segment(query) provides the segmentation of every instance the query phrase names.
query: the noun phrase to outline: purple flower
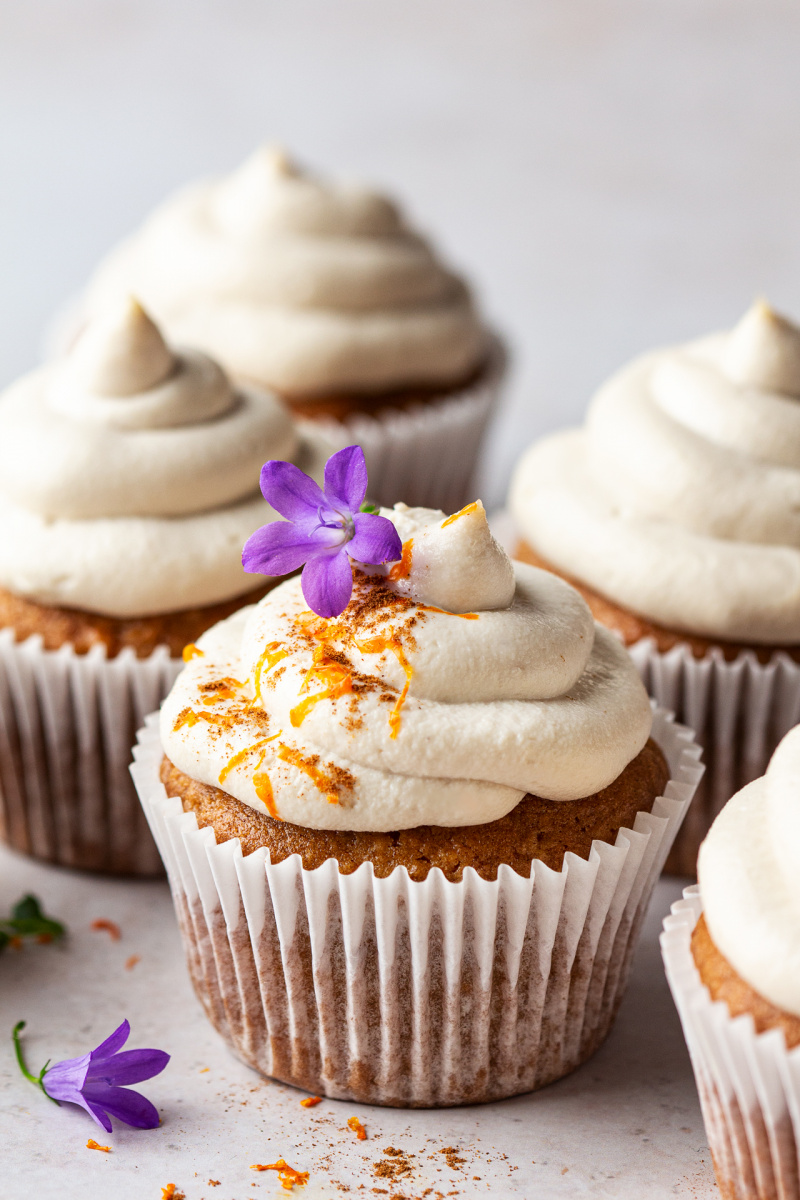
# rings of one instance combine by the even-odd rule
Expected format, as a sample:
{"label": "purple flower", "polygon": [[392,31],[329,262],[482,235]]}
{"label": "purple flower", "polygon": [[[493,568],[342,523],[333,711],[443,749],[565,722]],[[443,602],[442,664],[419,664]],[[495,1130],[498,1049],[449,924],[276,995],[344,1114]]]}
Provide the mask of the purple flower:
{"label": "purple flower", "polygon": [[260,477],[261,491],[268,503],[287,520],[274,522],[260,528],[247,540],[241,559],[246,572],[275,575],[289,574],[305,563],[300,583],[308,606],[322,617],[336,617],[346,608],[352,594],[352,561],[375,564],[399,560],[403,548],[395,526],[387,518],[361,511],[369,482],[362,449],[356,445],[344,448],[330,457],[325,466],[324,489],[291,462],[272,460],[264,464]]}
{"label": "purple flower", "polygon": [[20,1021],[13,1032],[18,1062],[24,1075],[39,1086],[53,1101],[73,1103],[82,1106],[105,1131],[112,1132],[111,1116],[133,1127],[145,1129],[159,1126],[158,1112],[152,1103],[135,1091],[121,1085],[140,1082],[159,1074],[166,1066],[171,1056],[158,1049],[121,1050],[130,1035],[130,1024],[126,1019],[100,1046],[81,1057],[62,1061],[42,1069],[38,1077],[31,1074],[25,1065],[19,1035],[25,1023]]}

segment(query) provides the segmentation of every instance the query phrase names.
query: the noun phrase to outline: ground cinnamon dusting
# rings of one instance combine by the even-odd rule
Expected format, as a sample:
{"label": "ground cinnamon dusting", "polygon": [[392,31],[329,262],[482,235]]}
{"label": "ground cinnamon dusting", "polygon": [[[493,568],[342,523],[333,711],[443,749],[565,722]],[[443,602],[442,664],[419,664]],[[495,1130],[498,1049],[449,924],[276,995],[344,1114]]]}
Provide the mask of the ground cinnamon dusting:
{"label": "ground cinnamon dusting", "polygon": [[98,918],[91,922],[90,928],[95,931],[107,931],[113,941],[119,941],[121,938],[121,932],[119,926],[114,922],[110,920],[102,918]]}
{"label": "ground cinnamon dusting", "polygon": [[98,1144],[93,1138],[89,1138],[86,1144],[86,1148],[93,1150],[101,1151],[105,1153],[111,1153],[111,1147]]}

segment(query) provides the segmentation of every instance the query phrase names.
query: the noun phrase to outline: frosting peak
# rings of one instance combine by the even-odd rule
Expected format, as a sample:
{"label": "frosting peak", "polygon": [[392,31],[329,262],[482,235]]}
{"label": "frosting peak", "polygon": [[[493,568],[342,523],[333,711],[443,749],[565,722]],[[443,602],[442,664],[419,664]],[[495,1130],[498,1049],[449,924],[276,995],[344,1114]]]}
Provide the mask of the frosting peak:
{"label": "frosting peak", "polygon": [[696,342],[647,354],[614,375],[591,400],[584,429],[558,433],[533,446],[521,460],[513,478],[510,501],[519,529],[534,548],[557,567],[624,606],[669,628],[726,640],[775,645],[800,643],[800,403],[800,330],[761,303],[750,310],[732,333],[713,335]]}
{"label": "frosting peak", "polygon": [[69,357],[69,373],[72,379],[92,393],[111,396],[129,396],[152,388],[166,379],[175,368],[176,360],[158,328],[136,299],[131,297],[111,307],[108,313],[88,325],[78,340]]}
{"label": "frosting peak", "polygon": [[723,370],[734,383],[768,392],[775,392],[800,398],[800,327],[778,314],[764,300],[759,300],[751,307],[731,333],[727,336],[721,358]]}
{"label": "frosting peak", "polygon": [[488,341],[465,284],[441,263],[425,240],[409,228],[390,199],[371,189],[324,179],[296,166],[284,152],[265,146],[228,177],[190,186],[161,205],[138,232],[119,246],[99,267],[87,290],[86,308],[90,315],[130,291],[139,296],[172,338],[206,349],[236,377],[250,379],[297,399],[331,393],[384,391],[413,385],[448,386],[464,381],[486,358]]}

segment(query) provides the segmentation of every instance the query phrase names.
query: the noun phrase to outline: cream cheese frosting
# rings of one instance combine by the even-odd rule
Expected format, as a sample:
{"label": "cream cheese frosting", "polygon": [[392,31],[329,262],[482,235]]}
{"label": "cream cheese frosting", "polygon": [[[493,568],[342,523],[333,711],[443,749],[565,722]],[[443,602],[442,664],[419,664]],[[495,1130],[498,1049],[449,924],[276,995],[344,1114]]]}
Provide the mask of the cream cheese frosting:
{"label": "cream cheese frosting", "polygon": [[731,332],[643,356],[614,376],[593,398],[584,428],[558,433],[531,447],[515,471],[510,494],[511,509],[523,537],[546,559],[623,606],[668,627],[722,639],[769,644],[800,643],[800,329],[759,301]]}
{"label": "cream cheese frosting", "polygon": [[292,458],[312,474],[321,472],[325,448],[300,437],[279,400],[253,387],[233,386],[224,371],[203,353],[173,349],[138,302],[127,298],[90,324],[69,355],[21,378],[0,397],[0,586],[36,601],[123,617],[167,612],[221,602],[258,587],[259,577],[246,576],[241,565],[241,545],[266,516],[258,486],[260,468],[266,457]]}
{"label": "cream cheese frosting", "polygon": [[383,391],[413,385],[447,386],[468,376],[487,355],[487,337],[464,282],[440,263],[426,241],[407,226],[394,203],[369,189],[326,181],[300,170],[281,150],[261,148],[233,175],[188,187],[163,203],[140,229],[109,254],[90,282],[85,302],[89,314],[128,291],[140,295],[171,337],[205,349],[233,374],[297,397],[334,393]]}
{"label": "cream cheese frosting", "polygon": [[222,788],[256,810],[310,828],[389,831],[421,825],[463,826],[495,820],[512,810],[527,792],[560,802],[585,797],[610,784],[645,745],[652,724],[648,698],[630,658],[612,634],[595,625],[581,596],[556,576],[510,560],[491,535],[482,505],[477,502],[450,519],[438,511],[399,506],[381,513],[394,521],[403,540],[403,559],[392,567],[356,570],[353,599],[341,617],[324,620],[308,610],[297,578],[284,582],[260,602],[205,632],[161,709],[161,737],[167,757],[191,778]]}
{"label": "cream cheese frosting", "polygon": [[722,809],[699,851],[698,876],[707,924],[715,945],[747,983],[778,1008],[800,1017],[800,795],[800,727],[796,727],[785,736],[772,757],[765,775],[738,792]]}

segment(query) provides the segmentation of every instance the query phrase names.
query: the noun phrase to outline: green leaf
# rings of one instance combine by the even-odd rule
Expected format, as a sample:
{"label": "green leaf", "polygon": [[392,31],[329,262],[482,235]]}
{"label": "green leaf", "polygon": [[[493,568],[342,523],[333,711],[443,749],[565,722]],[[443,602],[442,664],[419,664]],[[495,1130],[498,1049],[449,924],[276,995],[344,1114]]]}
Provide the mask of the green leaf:
{"label": "green leaf", "polygon": [[0,922],[0,950],[6,945],[12,936],[25,937],[41,937],[54,940],[62,937],[66,931],[63,924],[43,914],[39,900],[30,894],[23,897],[13,908],[11,917]]}
{"label": "green leaf", "polygon": [[360,507],[360,512],[364,513],[373,514],[379,513],[379,506],[365,500]]}

